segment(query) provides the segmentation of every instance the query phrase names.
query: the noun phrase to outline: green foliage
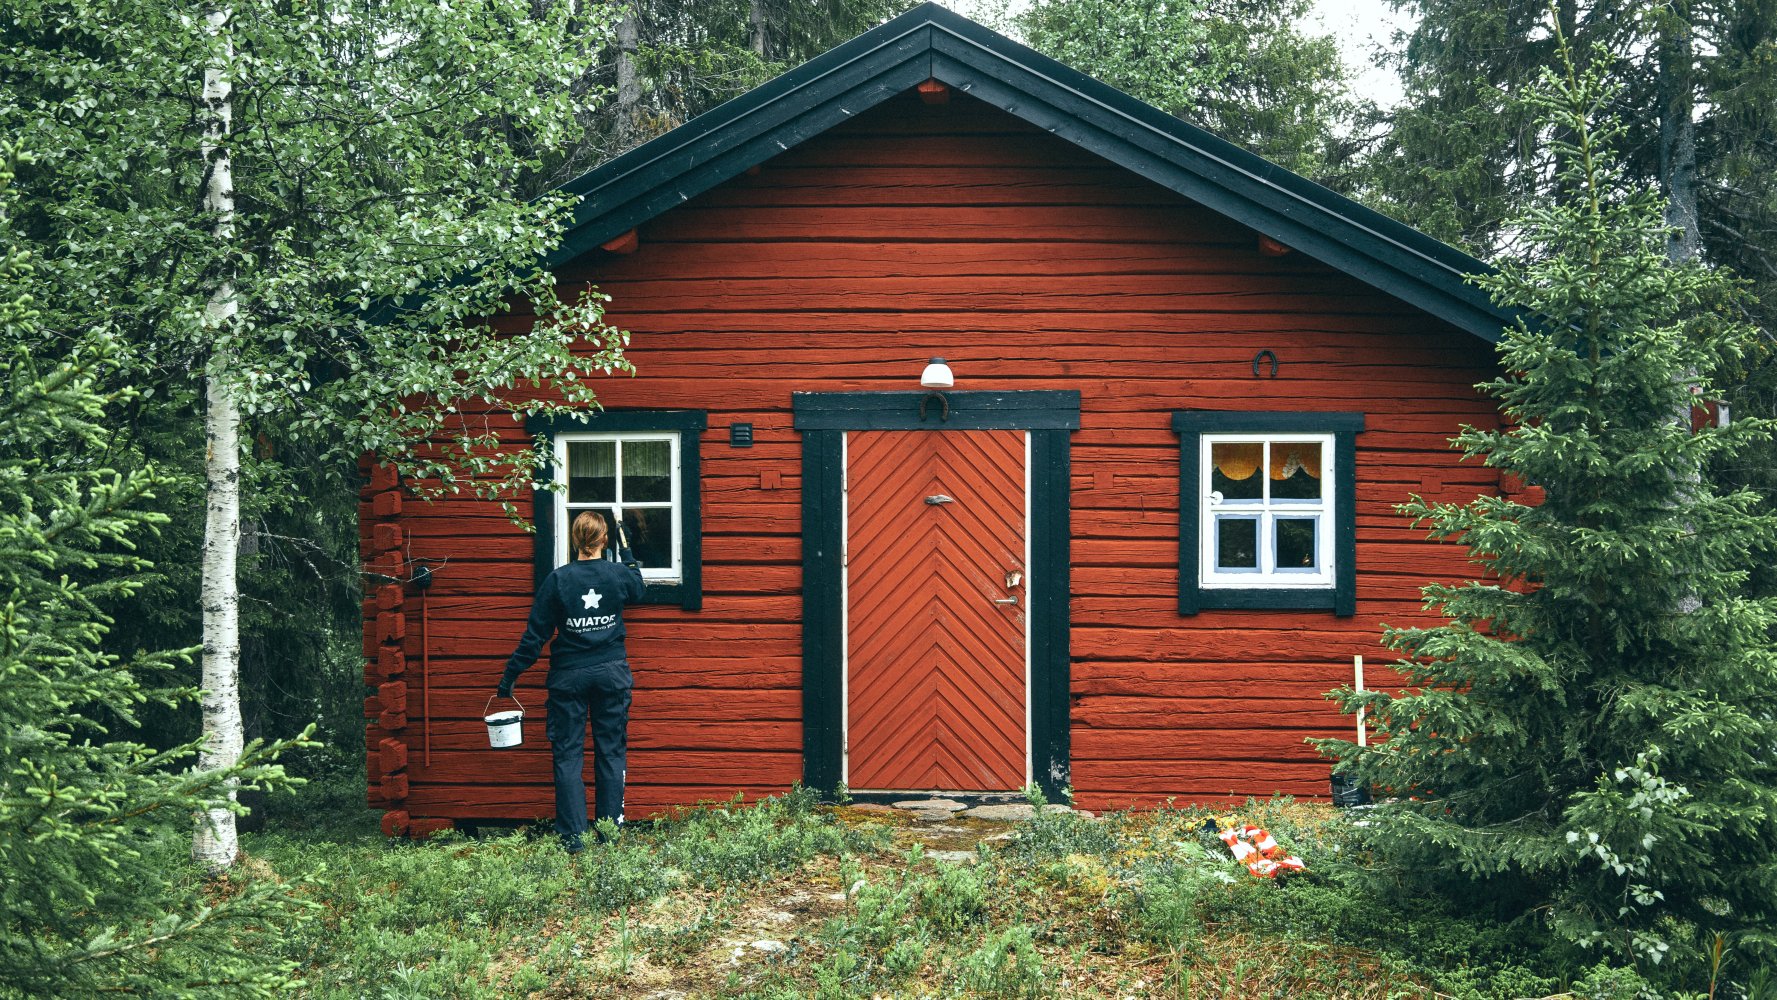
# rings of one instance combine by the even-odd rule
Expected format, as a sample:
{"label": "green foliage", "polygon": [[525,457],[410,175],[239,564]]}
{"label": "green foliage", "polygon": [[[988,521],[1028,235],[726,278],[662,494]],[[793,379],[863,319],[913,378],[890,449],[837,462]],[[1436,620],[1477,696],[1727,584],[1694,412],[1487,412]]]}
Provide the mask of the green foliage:
{"label": "green foliage", "polygon": [[1768,946],[1777,908],[1777,659],[1771,638],[1777,603],[1745,597],[1748,566],[1768,552],[1777,524],[1746,490],[1721,490],[1704,472],[1711,462],[1769,437],[1770,422],[1750,419],[1692,434],[1688,417],[1695,394],[1712,395],[1716,374],[1744,350],[1751,333],[1713,305],[1724,299],[1717,273],[1668,263],[1659,200],[1611,157],[1624,129],[1598,110],[1609,105],[1601,59],[1584,69],[1564,60],[1530,98],[1552,138],[1563,199],[1536,204],[1517,224],[1538,255],[1485,280],[1489,292],[1527,316],[1500,344],[1504,376],[1482,387],[1502,400],[1506,430],[1466,429],[1456,443],[1466,453],[1547,491],[1538,506],[1487,496],[1463,505],[1417,500],[1403,508],[1438,538],[1461,541],[1497,581],[1425,588],[1426,603],[1449,618],[1445,625],[1388,632],[1411,687],[1398,693],[1340,691],[1346,709],[1366,708],[1375,739],[1367,750],[1339,741],[1323,741],[1343,771],[1399,797],[1376,810],[1374,840],[1396,864],[1515,914],[1541,914],[1563,937],[1653,964],[1700,950],[1698,934],[1725,933],[1750,950]]}
{"label": "green foliage", "polygon": [[962,958],[959,964],[959,982],[966,988],[981,996],[1009,1000],[1036,1000],[1053,995],[1055,990],[1047,975],[1041,955],[1036,951],[1031,928],[1020,925],[1008,927],[988,936],[979,948]]}
{"label": "green foliage", "polygon": [[[1270,830],[1310,868],[1285,880],[1254,880],[1203,827],[1206,811],[1166,809],[1094,820],[1110,847],[1102,854],[1078,855],[1051,838],[1051,851],[1013,850],[1033,824],[1018,824],[1012,841],[986,841],[970,866],[934,865],[919,846],[888,850],[888,826],[866,822],[848,831],[827,812],[769,800],[757,806],[781,841],[821,841],[825,830],[843,829],[843,845],[760,879],[739,868],[732,882],[670,864],[667,858],[709,857],[700,845],[712,827],[734,823],[733,808],[628,828],[621,839],[569,860],[550,837],[385,846],[373,828],[249,838],[250,848],[280,872],[320,871],[311,891],[329,917],[284,942],[284,955],[303,961],[314,997],[408,996],[619,995],[642,987],[776,1000],[792,997],[1209,995],[1374,998],[1439,995],[1465,1000],[1559,994],[1620,1000],[1664,995],[1630,970],[1555,938],[1536,922],[1456,906],[1372,855],[1346,816],[1284,800],[1247,803],[1241,814]],[[1707,955],[1681,955],[1686,987],[1700,993],[1708,981]],[[781,952],[730,954],[762,927],[787,946]],[[593,881],[645,887],[618,897],[587,891]],[[789,922],[775,916],[786,905],[798,912]]]}
{"label": "green foliage", "polygon": [[1311,178],[1340,187],[1350,151],[1338,136],[1358,111],[1347,91],[1344,68],[1332,36],[1306,36],[1297,25],[1312,5],[1306,0],[1196,0],[1186,3],[1120,3],[1113,0],[1041,0],[1012,14],[1002,12],[999,22],[1040,52]]}
{"label": "green foliage", "polygon": [[973,868],[939,864],[934,878],[919,882],[915,891],[918,912],[939,934],[951,935],[971,926],[986,909],[985,888],[979,875]]}
{"label": "green foliage", "polygon": [[[1705,260],[1747,282],[1751,295],[1734,304],[1768,333],[1761,348],[1718,372],[1717,386],[1741,413],[1777,413],[1777,355],[1768,334],[1777,327],[1777,5],[1735,0],[1612,0],[1588,4],[1558,3],[1553,12],[1578,61],[1608,65],[1619,86],[1603,98],[1626,132],[1618,147],[1627,177],[1695,207],[1694,238]],[[1559,184],[1535,109],[1512,97],[1532,86],[1557,49],[1543,3],[1475,3],[1470,0],[1394,0],[1412,24],[1379,61],[1398,70],[1405,94],[1399,106],[1372,117],[1363,196],[1374,207],[1481,256],[1521,258],[1530,251],[1524,230],[1512,223],[1528,201],[1553,194]],[[1770,448],[1759,448],[1716,467],[1728,481],[1752,485],[1770,497],[1777,480]],[[1759,565],[1752,583],[1763,593],[1777,592],[1777,574]],[[1689,125],[1691,140],[1678,143],[1680,125]],[[1681,153],[1694,151],[1694,169]]]}
{"label": "green foliage", "polygon": [[[624,369],[621,334],[602,325],[600,298],[563,301],[540,263],[553,248],[574,199],[566,194],[526,200],[514,190],[551,152],[578,138],[578,115],[595,95],[576,85],[589,67],[585,37],[602,37],[604,21],[514,0],[442,5],[422,0],[388,0],[335,17],[303,5],[239,4],[214,38],[175,8],[98,0],[28,0],[10,9],[0,71],[23,82],[0,101],[0,128],[52,153],[22,178],[26,237],[42,262],[46,329],[114,329],[136,382],[168,392],[191,391],[194,377],[225,380],[247,418],[249,435],[272,447],[303,446],[346,461],[372,451],[443,489],[494,493],[529,483],[531,462],[515,462],[509,433],[462,412],[487,407],[525,413],[554,408],[534,398],[533,387],[552,379],[570,405],[587,405],[593,375]],[[221,235],[199,197],[209,163],[190,115],[205,71],[232,83],[233,125],[224,138],[238,205],[230,233]],[[524,337],[497,336],[487,321],[516,307],[535,313],[538,326]],[[219,328],[205,312],[224,274],[239,312]]]}
{"label": "green foliage", "polygon": [[1026,787],[1026,796],[1033,808],[1033,817],[1021,827],[1020,836],[1010,847],[1012,854],[1027,860],[1064,857],[1072,854],[1105,855],[1117,849],[1117,841],[1104,825],[1090,821],[1074,812],[1050,808],[1036,785]]}
{"label": "green foliage", "polygon": [[236,769],[202,775],[186,772],[193,745],[161,751],[111,736],[110,727],[130,724],[143,704],[187,701],[195,692],[157,683],[191,651],[142,650],[125,659],[100,648],[112,620],[101,610],[106,603],[128,607],[148,566],[133,550],[135,538],[166,520],[140,509],[168,479],[151,468],[120,473],[103,465],[110,397],[101,388],[121,353],[115,340],[102,332],[81,336],[58,356],[39,352],[37,261],[9,238],[15,149],[0,151],[0,349],[0,970],[0,997],[84,997],[110,992],[186,997],[276,996],[289,984],[290,965],[262,951],[268,925],[300,925],[306,913],[279,884],[207,885],[180,850],[192,813],[224,798],[226,780],[270,786],[284,781],[274,758],[286,745],[254,745]]}
{"label": "green foliage", "polygon": [[829,822],[808,822],[818,798],[813,791],[799,787],[785,796],[773,798],[769,807],[743,807],[738,797],[731,806],[696,810],[687,817],[663,853],[663,859],[695,883],[709,887],[762,880],[778,872],[796,868],[818,853],[839,853],[849,846],[846,830]]}
{"label": "green foliage", "polygon": [[[908,0],[821,0],[812,3],[781,0],[711,3],[706,0],[651,0],[626,5],[624,11],[634,19],[638,42],[634,62],[637,91],[634,107],[625,108],[620,98],[583,117],[584,139],[552,161],[541,178],[558,185],[639,143],[660,134],[840,44],[914,5]],[[616,88],[621,52],[606,50],[588,77],[607,92]]]}
{"label": "green foliage", "polygon": [[[618,840],[570,858],[554,837],[529,838],[520,833],[476,842],[449,835],[424,843],[387,845],[375,830],[266,835],[250,845],[280,871],[309,873],[326,919],[285,935],[280,953],[307,968],[310,994],[317,997],[406,996],[504,997],[536,988],[600,993],[613,970],[593,967],[590,940],[573,922],[610,923],[616,936],[609,959],[621,968],[645,952],[657,964],[682,962],[710,946],[729,921],[736,893],[822,857],[872,849],[878,841],[870,834],[845,829],[812,808],[811,796],[798,792],[743,808],[731,806],[695,810],[679,818],[626,829]],[[713,846],[722,839],[740,842],[730,849]],[[700,902],[660,905],[667,897]]]}

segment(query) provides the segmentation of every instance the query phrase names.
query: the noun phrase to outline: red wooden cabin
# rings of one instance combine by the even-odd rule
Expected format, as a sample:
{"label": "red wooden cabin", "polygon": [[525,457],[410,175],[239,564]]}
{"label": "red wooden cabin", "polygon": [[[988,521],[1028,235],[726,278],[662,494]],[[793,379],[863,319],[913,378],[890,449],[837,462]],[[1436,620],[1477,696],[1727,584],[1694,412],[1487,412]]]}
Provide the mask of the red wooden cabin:
{"label": "red wooden cabin", "polygon": [[[1410,493],[1456,499],[1499,488],[1496,476],[1446,447],[1459,425],[1498,421],[1473,384],[1491,376],[1503,316],[1464,280],[1479,262],[928,3],[572,182],[585,201],[551,265],[563,282],[593,284],[612,297],[609,320],[631,332],[636,376],[600,384],[604,412],[552,427],[563,493],[539,492],[534,540],[483,501],[406,502],[390,477],[374,476],[362,506],[367,565],[390,580],[444,557],[428,592],[385,583],[365,610],[371,793],[391,832],[425,832],[455,820],[543,818],[552,810],[540,663],[518,688],[534,718],[523,750],[489,751],[480,715],[522,627],[535,581],[565,557],[562,528],[576,509],[620,510],[646,568],[650,600],[628,614],[634,676],[628,811],[782,791],[795,782],[860,791],[1006,792],[1033,781],[1090,809],[1276,793],[1325,795],[1329,770],[1303,739],[1353,731],[1323,693],[1351,679],[1353,654],[1381,657],[1380,627],[1422,620],[1420,585],[1468,575],[1463,549],[1428,543],[1392,509]],[[919,384],[929,358],[946,358],[956,385],[934,395]]]}

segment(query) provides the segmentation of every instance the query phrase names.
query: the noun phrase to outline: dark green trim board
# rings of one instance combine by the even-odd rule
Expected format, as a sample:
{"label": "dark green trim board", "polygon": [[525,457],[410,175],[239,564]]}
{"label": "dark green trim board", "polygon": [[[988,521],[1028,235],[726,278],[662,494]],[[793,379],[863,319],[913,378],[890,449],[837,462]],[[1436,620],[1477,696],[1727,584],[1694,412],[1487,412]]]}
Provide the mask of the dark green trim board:
{"label": "dark green trim board", "polygon": [[802,431],[804,782],[829,793],[842,781],[844,756],[844,569],[843,565],[844,433],[862,430],[1018,429],[1030,432],[1030,479],[1031,565],[1029,570],[1030,728],[1032,778],[1054,802],[1070,784],[1069,684],[1070,668],[1069,592],[1071,430],[1079,427],[1079,393],[1074,391],[950,392],[950,420],[941,421],[932,407],[920,421],[919,404],[925,393],[794,393],[795,427]]}
{"label": "dark green trim board", "polygon": [[[1079,429],[1080,393],[1076,390],[1025,390],[1021,391],[877,392],[843,393],[793,393],[794,425],[797,430],[847,429]],[[934,395],[943,399],[943,408],[936,401],[922,408],[921,404]]]}
{"label": "dark green trim board", "polygon": [[562,186],[582,199],[560,246],[546,261],[551,268],[567,264],[613,238],[930,78],[1005,111],[1492,343],[1515,318],[1467,280],[1490,269],[1482,262],[932,3],[924,3]]}
{"label": "dark green trim board", "polygon": [[1027,626],[1031,631],[1032,666],[1029,692],[1033,778],[1050,801],[1062,802],[1064,791],[1071,786],[1069,689],[1071,668],[1070,621],[1070,505],[1071,441],[1066,429],[1031,430],[1031,559],[1038,571],[1031,580]]}
{"label": "dark green trim board", "polygon": [[[648,583],[641,605],[678,605],[689,611],[701,610],[701,499],[700,434],[707,426],[706,412],[698,410],[597,410],[565,415],[539,415],[527,419],[526,428],[533,435],[553,436],[562,432],[665,431],[680,434],[681,580],[672,584]],[[554,543],[554,502],[549,490],[535,490],[534,495],[534,584],[539,586],[553,569]],[[554,468],[546,463],[537,470],[537,482],[552,481]]]}
{"label": "dark green trim board", "polygon": [[842,506],[844,502],[843,430],[820,430],[803,432],[802,481],[803,567],[803,724],[805,749],[804,784],[831,794],[843,780],[844,641],[843,626]]}
{"label": "dark green trim board", "polygon": [[[1355,542],[1355,435],[1364,431],[1364,414],[1347,412],[1312,412],[1181,411],[1173,414],[1172,427],[1180,436],[1180,469],[1179,614],[1189,616],[1207,609],[1255,609],[1328,610],[1341,617],[1355,614],[1356,547]],[[1330,588],[1203,588],[1198,585],[1201,522],[1196,505],[1203,492],[1200,461],[1201,435],[1215,433],[1332,434],[1334,438],[1335,496],[1331,517],[1334,534],[1334,586]]]}

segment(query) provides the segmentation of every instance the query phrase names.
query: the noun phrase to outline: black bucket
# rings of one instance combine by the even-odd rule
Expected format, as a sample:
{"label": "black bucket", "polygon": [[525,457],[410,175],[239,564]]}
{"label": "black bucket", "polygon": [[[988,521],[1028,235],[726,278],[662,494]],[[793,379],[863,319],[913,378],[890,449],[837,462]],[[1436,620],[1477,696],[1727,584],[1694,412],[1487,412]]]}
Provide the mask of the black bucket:
{"label": "black bucket", "polygon": [[1368,787],[1358,784],[1355,778],[1334,772],[1331,776],[1331,795],[1334,806],[1348,808],[1370,804],[1372,800]]}

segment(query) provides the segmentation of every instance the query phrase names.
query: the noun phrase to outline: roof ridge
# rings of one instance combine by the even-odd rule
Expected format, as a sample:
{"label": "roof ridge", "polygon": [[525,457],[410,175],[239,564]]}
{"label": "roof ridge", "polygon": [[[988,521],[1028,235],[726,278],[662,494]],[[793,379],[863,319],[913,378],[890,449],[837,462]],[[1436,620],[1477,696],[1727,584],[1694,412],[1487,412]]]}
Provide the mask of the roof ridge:
{"label": "roof ridge", "polygon": [[1493,303],[1469,278],[1492,271],[1487,264],[1453,247],[927,0],[926,2],[560,186],[583,199],[549,266],[561,267],[626,231],[930,78],[939,80],[1424,310],[1486,341],[1497,341],[1516,314]]}

